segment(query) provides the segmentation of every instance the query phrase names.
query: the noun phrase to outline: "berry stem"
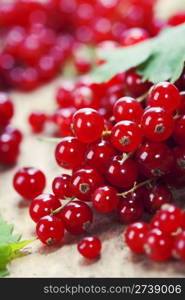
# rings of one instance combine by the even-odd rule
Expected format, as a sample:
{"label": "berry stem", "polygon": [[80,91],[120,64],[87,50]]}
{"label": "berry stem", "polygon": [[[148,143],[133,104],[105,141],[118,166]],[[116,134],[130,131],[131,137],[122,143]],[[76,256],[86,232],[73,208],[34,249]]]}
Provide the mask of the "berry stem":
{"label": "berry stem", "polygon": [[50,137],[42,136],[41,137],[37,137],[38,140],[41,141],[53,143],[57,143],[61,141],[61,138],[54,137]]}
{"label": "berry stem", "polygon": [[150,184],[152,184],[150,183],[154,180],[153,179],[149,179],[147,180],[142,182],[138,184],[135,182],[134,186],[129,190],[125,192],[116,194],[119,196],[125,197],[129,194],[133,193],[135,191],[139,188],[145,185]]}
{"label": "berry stem", "polygon": [[107,136],[111,134],[111,131],[109,130],[105,130],[102,132],[102,136]]}
{"label": "berry stem", "polygon": [[144,101],[146,99],[149,94],[149,92],[147,92],[136,99],[138,100],[136,101],[140,102]]}
{"label": "berry stem", "polygon": [[69,200],[63,205],[62,205],[55,210],[51,212],[51,215],[56,215],[54,214],[58,213],[66,206],[76,198],[74,197],[70,197],[72,198],[67,198],[64,200]]}
{"label": "berry stem", "polygon": [[134,151],[133,151],[129,153],[123,153],[122,155],[122,159],[120,161],[121,166],[128,158],[130,158],[134,153]]}

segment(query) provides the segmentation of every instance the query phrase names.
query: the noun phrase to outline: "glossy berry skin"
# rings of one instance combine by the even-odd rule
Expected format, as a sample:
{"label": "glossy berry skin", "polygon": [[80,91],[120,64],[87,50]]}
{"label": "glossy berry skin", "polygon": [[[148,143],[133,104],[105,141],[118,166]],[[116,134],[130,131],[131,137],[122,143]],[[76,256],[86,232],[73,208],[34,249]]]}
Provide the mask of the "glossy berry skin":
{"label": "glossy berry skin", "polygon": [[153,213],[160,209],[163,204],[171,203],[173,198],[172,194],[170,190],[166,185],[162,184],[158,184],[156,185],[150,189],[146,190],[144,197],[144,204],[145,208],[149,213]]}
{"label": "glossy berry skin", "polygon": [[17,161],[19,153],[19,151],[20,139],[22,138],[19,131],[13,133],[13,132],[6,131],[7,126],[4,131],[0,136],[0,164],[7,166],[9,166],[14,165]]}
{"label": "glossy berry skin", "polygon": [[78,235],[86,232],[88,226],[92,223],[93,217],[92,211],[90,207],[85,203],[81,201],[77,200],[73,201],[72,201],[65,206],[61,211],[59,215],[64,225],[65,229],[69,232],[74,235]]}
{"label": "glossy berry skin", "polygon": [[54,216],[43,216],[38,222],[36,226],[36,233],[40,241],[44,244],[48,246],[56,245],[60,244],[63,239],[64,235],[64,226],[60,218],[58,218]]}
{"label": "glossy berry skin", "polygon": [[183,261],[184,263],[185,261],[185,231],[183,231],[175,237],[174,245],[173,250],[173,256]]}
{"label": "glossy berry skin", "polygon": [[30,200],[32,200],[43,192],[46,182],[45,176],[42,171],[39,170],[35,168],[29,167],[25,168],[22,168],[17,171],[14,176],[13,180],[13,184],[14,188],[17,192],[19,194],[24,198]]}
{"label": "glossy berry skin", "polygon": [[45,113],[37,111],[33,112],[29,115],[29,116],[28,120],[33,132],[33,133],[38,134],[36,133],[41,133],[43,130],[47,120],[47,117]]}
{"label": "glossy berry skin", "polygon": [[137,161],[140,173],[147,177],[159,177],[163,176],[167,174],[171,171],[174,161],[172,150],[164,143],[145,142],[138,150],[136,153],[136,161]]}
{"label": "glossy berry skin", "polygon": [[74,114],[73,119],[74,130],[77,137],[80,142],[86,143],[90,143],[95,142],[101,137],[104,127],[104,120],[102,116],[95,110],[90,108],[85,108],[79,110]]}
{"label": "glossy berry skin", "polygon": [[139,220],[142,218],[144,211],[144,207],[142,201],[142,190],[137,190],[131,194],[128,195],[124,198],[122,198],[117,208],[117,212],[118,220],[123,224],[130,224]]}
{"label": "glossy berry skin", "polygon": [[178,173],[180,175],[184,176],[185,174],[185,147],[179,146],[178,146],[173,149],[174,160],[174,164],[173,169],[174,173]]}
{"label": "glossy berry skin", "polygon": [[143,112],[143,109],[140,103],[135,99],[127,96],[128,97],[123,97],[116,101],[113,107],[113,114],[115,118],[116,123],[117,122],[125,120],[128,120],[133,121],[137,123],[140,123]]}
{"label": "glossy berry skin", "polygon": [[72,176],[71,181],[71,188],[72,194],[81,200],[86,201],[91,201],[91,196],[95,189],[104,184],[104,180],[103,178],[95,169],[86,167],[87,168],[84,168],[76,170]]}
{"label": "glossy berry skin", "polygon": [[114,186],[122,188],[127,188],[125,189],[132,187],[135,181],[137,181],[138,174],[138,170],[137,165],[134,160],[130,159],[127,159],[123,164],[121,155],[117,155],[112,158],[108,164],[107,169],[105,175],[110,184]]}
{"label": "glossy berry skin", "polygon": [[182,211],[181,216],[181,227],[184,231],[185,229],[185,211]]}
{"label": "glossy berry skin", "polygon": [[3,132],[9,135],[10,135],[17,145],[19,145],[21,142],[23,138],[23,134],[22,133],[19,129],[15,128],[10,125],[9,125],[5,127]]}
{"label": "glossy berry skin", "polygon": [[73,98],[72,94],[73,90],[73,85],[69,83],[64,83],[64,85],[63,86],[58,88],[57,90],[56,97],[56,101],[59,107],[63,108],[67,108],[71,106],[72,106],[73,102]]}
{"label": "glossy berry skin", "polygon": [[30,217],[31,217],[33,221],[37,223],[42,217],[49,215],[55,210],[61,206],[61,203],[54,195],[50,194],[42,194],[38,196],[31,202],[29,210]]}
{"label": "glossy berry skin", "polygon": [[148,82],[144,82],[142,81],[142,77],[136,73],[136,72],[133,68],[125,73],[125,79],[124,84],[125,90],[127,94],[128,95],[132,97],[138,97],[146,93],[150,87],[152,85]]}
{"label": "glossy berry skin", "polygon": [[14,108],[13,104],[9,98],[9,97],[6,93],[2,92],[0,92],[0,129],[6,126],[10,121],[13,116],[14,112]]}
{"label": "glossy berry skin", "polygon": [[127,121],[121,121],[115,124],[112,129],[111,132],[111,142],[115,148],[123,152],[131,152],[135,150],[136,150],[141,143],[142,139],[142,133],[141,129],[135,122],[129,121],[125,120]]}
{"label": "glossy berry skin", "polygon": [[73,107],[70,107],[66,108],[61,108],[56,111],[54,115],[54,120],[56,124],[58,127],[58,132],[61,137],[69,136],[73,136],[74,135],[71,127],[72,119],[74,112],[75,114],[76,109]]}
{"label": "glossy berry skin", "polygon": [[55,196],[59,199],[65,199],[65,197],[72,197],[72,193],[70,189],[71,180],[71,176],[67,174],[62,174],[62,175],[55,177],[52,183],[52,189]]}
{"label": "glossy berry skin", "polygon": [[150,140],[156,142],[160,142],[165,140],[171,136],[174,129],[174,122],[172,114],[159,107],[150,107],[145,109],[142,119],[141,123],[144,136]]}
{"label": "glossy berry skin", "polygon": [[130,46],[138,43],[148,39],[149,38],[149,34],[148,33],[145,29],[136,27],[134,27],[129,29],[128,29],[124,31],[122,36],[121,39],[121,45],[124,46]]}
{"label": "glossy berry skin", "polygon": [[176,110],[180,107],[181,103],[181,97],[179,91],[174,84],[172,84],[168,82],[161,82],[159,83],[153,87],[148,98],[148,105],[152,107],[160,107],[165,109],[166,111],[171,112],[175,111]]}
{"label": "glossy berry skin", "polygon": [[151,229],[146,235],[146,237],[144,243],[144,249],[146,254],[151,260],[159,262],[165,261],[171,258],[172,254],[173,242],[173,237],[170,236],[170,235],[163,233],[160,229],[156,228],[155,229]]}
{"label": "glossy berry skin", "polygon": [[92,195],[92,200],[93,206],[98,212],[103,213],[109,213],[116,209],[117,206],[120,200],[118,195],[118,191],[110,186],[104,186],[97,188]]}
{"label": "glossy berry skin", "polygon": [[182,219],[181,210],[178,208],[171,204],[164,204],[161,208],[152,219],[151,222],[151,226],[159,228],[162,231],[166,233],[171,234],[177,232],[178,228],[180,228],[181,224],[181,217]]}
{"label": "glossy berry skin", "polygon": [[90,144],[88,148],[87,149],[85,156],[85,163],[89,166],[95,168],[98,172],[103,173],[105,172],[108,161],[112,158],[111,157],[115,155],[117,151],[116,150],[111,144],[109,141],[103,140],[101,141],[96,143]]}
{"label": "glossy berry skin", "polygon": [[80,254],[84,257],[89,259],[93,259],[97,258],[100,254],[101,248],[101,242],[98,238],[90,236],[82,239],[78,244],[77,248]]}
{"label": "glossy berry skin", "polygon": [[173,135],[174,140],[180,145],[185,146],[184,135],[185,137],[185,115],[182,115],[177,121],[176,119],[175,126],[175,127]]}
{"label": "glossy berry skin", "polygon": [[143,249],[145,237],[147,233],[149,230],[149,225],[143,222],[137,222],[128,226],[125,233],[125,241],[128,247],[135,253],[140,254],[144,253],[144,247]]}
{"label": "glossy berry skin", "polygon": [[58,164],[60,166],[63,168],[68,169],[72,169],[76,167],[82,162],[84,155],[85,149],[85,145],[80,142],[79,142],[77,138],[68,136],[69,137],[62,138],[55,150],[55,157]]}

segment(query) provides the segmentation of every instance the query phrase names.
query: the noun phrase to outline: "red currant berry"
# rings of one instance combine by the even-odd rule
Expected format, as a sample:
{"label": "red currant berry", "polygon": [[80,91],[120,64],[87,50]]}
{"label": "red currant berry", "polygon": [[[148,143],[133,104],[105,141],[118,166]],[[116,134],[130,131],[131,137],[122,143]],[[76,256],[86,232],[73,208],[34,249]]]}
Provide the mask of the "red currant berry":
{"label": "red currant berry", "polygon": [[122,162],[122,157],[121,155],[117,155],[112,158],[108,164],[107,169],[105,175],[108,181],[113,185],[122,188],[127,188],[125,189],[132,187],[135,182],[137,181],[138,173],[137,165],[134,160],[130,159],[125,160],[127,161]]}
{"label": "red currant berry", "polygon": [[117,215],[120,222],[124,224],[130,224],[139,220],[142,218],[144,211],[144,207],[142,201],[142,190],[139,189],[137,190],[131,194],[128,195],[124,198],[122,198],[118,206],[117,211]]}
{"label": "red currant berry", "polygon": [[150,178],[151,177],[158,177],[163,176],[169,173],[173,165],[174,161],[174,159],[172,151],[167,145],[163,143],[145,142],[138,150],[136,154],[136,160],[138,164],[139,168],[139,171],[145,176]]}
{"label": "red currant berry", "polygon": [[127,245],[134,253],[138,253],[139,254],[144,253],[144,247],[143,249],[145,237],[147,233],[149,230],[149,225],[143,222],[137,222],[128,226],[125,233],[125,241]]}
{"label": "red currant berry", "polygon": [[35,168],[29,167],[31,168],[22,168],[18,170],[15,174],[13,179],[13,183],[14,187],[18,194],[19,194],[24,198],[30,200],[32,200],[43,192],[46,182],[45,176],[42,171],[39,170]]}
{"label": "red currant berry", "polygon": [[149,34],[148,33],[145,29],[136,27],[134,27],[129,29],[128,29],[124,31],[122,36],[121,39],[121,44],[124,46],[130,46],[143,41],[148,39],[149,38]]}
{"label": "red currant berry", "polygon": [[101,248],[101,242],[98,238],[90,236],[91,237],[86,237],[84,238],[79,242],[77,247],[80,254],[86,258],[91,259],[97,258],[100,254]]}
{"label": "red currant berry", "polygon": [[54,120],[58,127],[59,134],[61,137],[70,136],[74,135],[72,129],[71,125],[72,121],[73,114],[75,113],[76,109],[73,107],[69,107],[67,108],[61,108],[56,111],[54,115]]}
{"label": "red currant berry", "polygon": [[167,234],[163,233],[160,229],[156,228],[151,230],[146,234],[146,237],[144,243],[144,249],[147,256],[152,260],[159,262],[165,261],[171,258],[172,254],[173,241],[173,237],[172,237]]}
{"label": "red currant berry", "polygon": [[184,231],[185,229],[185,211],[182,211],[181,218],[181,227]]}
{"label": "red currant berry", "polygon": [[23,138],[22,132],[18,129],[14,128],[10,125],[6,126],[4,129],[4,133],[6,133],[10,136],[12,136],[12,138],[18,146],[18,144],[20,144]]}
{"label": "red currant berry", "polygon": [[169,188],[166,186],[162,184],[158,184],[153,187],[153,188],[146,190],[146,192],[144,196],[144,204],[145,208],[148,212],[153,213],[160,209],[160,207],[164,204],[171,203],[173,198],[172,194]]}
{"label": "red currant berry", "polygon": [[164,204],[161,208],[152,219],[151,222],[151,226],[159,228],[160,230],[169,234],[175,233],[180,228],[181,224],[181,218],[182,218],[181,214],[181,210],[177,207],[171,204]]}
{"label": "red currant berry", "polygon": [[85,203],[81,201],[77,200],[73,201],[72,201],[65,206],[61,211],[60,213],[60,217],[64,225],[65,229],[69,232],[74,235],[85,233],[88,227],[92,222],[93,220],[93,216],[91,208]]}
{"label": "red currant berry", "polygon": [[43,130],[47,120],[47,117],[45,113],[37,111],[34,111],[36,112],[32,112],[29,116],[29,119],[28,120],[34,134],[35,133],[41,133]]}
{"label": "red currant berry", "polygon": [[71,190],[74,196],[75,196],[81,200],[86,201],[91,201],[91,196],[95,189],[104,184],[104,180],[103,178],[95,169],[91,168],[84,168],[76,170],[72,176],[71,183]]}
{"label": "red currant berry", "polygon": [[49,246],[60,244],[63,239],[64,235],[64,226],[61,220],[58,218],[54,216],[43,216],[38,222],[36,226],[36,233],[40,241],[45,244]]}
{"label": "red currant berry", "polygon": [[150,107],[145,110],[143,115],[141,124],[143,133],[148,139],[152,141],[159,142],[163,141],[167,139],[171,136],[174,129],[174,122],[173,117],[171,113],[169,113],[162,108],[158,107]]}
{"label": "red currant berry", "polygon": [[80,142],[79,142],[77,138],[68,136],[62,139],[61,140],[57,146],[55,152],[55,157],[58,164],[60,166],[63,168],[68,169],[72,169],[78,166],[82,161],[84,156],[85,150],[85,145]]}
{"label": "red currant berry", "polygon": [[111,142],[115,148],[121,151],[126,152],[131,152],[135,150],[141,144],[142,138],[142,133],[141,129],[135,122],[129,121],[125,120],[127,121],[121,121],[115,124],[112,129],[111,132]]}
{"label": "red currant berry", "polygon": [[183,231],[175,237],[174,245],[173,249],[173,253],[174,257],[175,257],[183,261],[184,263],[185,259],[185,231]]}
{"label": "red currant berry", "polygon": [[0,135],[0,164],[5,165],[11,165],[16,164],[19,153],[19,147],[20,141],[17,140],[17,135],[4,131],[4,133]]}
{"label": "red currant berry", "polygon": [[172,112],[176,110],[180,107],[181,103],[181,97],[179,91],[174,84],[172,84],[168,82],[161,82],[159,83],[153,87],[150,93],[148,100],[148,105],[152,107],[160,107],[166,110],[167,111]]}
{"label": "red currant berry", "polygon": [[178,146],[173,149],[174,159],[173,173],[178,173],[180,176],[180,173],[183,177],[185,174],[185,148],[180,146]]}
{"label": "red currant berry", "polygon": [[110,158],[116,154],[116,150],[113,147],[108,141],[102,140],[102,141],[95,143],[91,144],[87,149],[87,151],[85,155],[85,162],[86,162],[88,166],[95,168],[98,172],[103,173],[104,173],[106,169],[107,163],[110,159]]}
{"label": "red currant berry", "polygon": [[103,186],[98,188],[94,191],[94,192],[92,196],[92,202],[94,207],[98,212],[103,213],[109,213],[116,209],[117,206],[119,202],[119,198],[117,190],[109,186]]}
{"label": "red currant berry", "polygon": [[10,121],[13,116],[14,112],[14,107],[9,97],[6,93],[2,92],[0,92],[0,128],[2,128],[6,126]]}
{"label": "red currant berry", "polygon": [[55,210],[61,206],[61,203],[54,195],[50,194],[42,194],[38,196],[31,202],[31,203],[29,211],[31,217],[33,221],[37,223],[42,217],[49,215]]}
{"label": "red currant berry", "polygon": [[59,176],[54,178],[52,185],[52,189],[55,196],[59,199],[65,199],[65,197],[72,197],[72,193],[70,189],[71,180],[71,176],[67,174],[63,174]]}
{"label": "red currant berry", "polygon": [[59,107],[63,108],[67,108],[71,106],[72,106],[73,102],[73,98],[72,94],[73,90],[73,84],[71,82],[67,82],[63,84],[62,87],[61,87],[57,89],[56,97],[56,101]]}
{"label": "red currant berry", "polygon": [[152,85],[148,82],[143,82],[142,77],[136,73],[135,69],[134,69],[127,71],[125,74],[125,79],[124,86],[125,84],[125,89],[128,95],[132,97],[138,97],[146,93],[150,87]]}
{"label": "red currant berry", "polygon": [[185,115],[182,115],[180,119],[176,120],[175,127],[173,135],[174,140],[179,144],[183,146],[185,146],[184,135],[185,137]]}
{"label": "red currant berry", "polygon": [[140,103],[135,99],[131,97],[123,97],[121,98],[115,102],[113,109],[113,114],[115,118],[116,122],[127,120],[133,121],[137,123],[140,123],[142,115],[143,115],[143,109]]}
{"label": "red currant berry", "polygon": [[90,108],[85,108],[79,110],[74,114],[73,119],[74,130],[76,135],[80,142],[87,143],[91,143],[96,141],[101,137],[104,127],[104,120],[102,116],[95,110]]}

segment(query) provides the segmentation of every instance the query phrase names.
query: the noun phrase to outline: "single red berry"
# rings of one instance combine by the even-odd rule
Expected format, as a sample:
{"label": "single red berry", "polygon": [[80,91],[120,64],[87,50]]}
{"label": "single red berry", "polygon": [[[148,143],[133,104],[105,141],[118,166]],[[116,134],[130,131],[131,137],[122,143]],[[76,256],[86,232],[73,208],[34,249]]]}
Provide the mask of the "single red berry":
{"label": "single red berry", "polygon": [[116,208],[118,205],[120,198],[119,200],[118,192],[117,190],[110,186],[102,186],[98,188],[97,188],[92,195],[92,200],[93,206],[98,212],[103,213],[107,213],[111,212],[116,209]]}
{"label": "single red berry", "polygon": [[57,109],[57,110],[54,115],[54,120],[56,124],[58,127],[59,135],[62,137],[70,136],[74,135],[73,132],[71,125],[72,121],[73,114],[75,113],[76,109],[73,107],[69,107],[67,108],[63,108]]}
{"label": "single red berry", "polygon": [[174,84],[167,82],[161,82],[159,83],[153,87],[150,93],[148,100],[148,105],[151,107],[160,107],[166,110],[167,111],[172,112],[176,110],[180,107],[181,103],[181,97],[179,91]]}
{"label": "single red berry", "polygon": [[135,161],[131,159],[127,159],[123,162],[122,156],[120,155],[116,155],[109,161],[105,175],[108,181],[113,185],[122,188],[127,188],[125,189],[132,187],[135,182],[137,181],[138,173],[137,165]]}
{"label": "single red berry", "polygon": [[138,74],[136,73],[135,69],[131,69],[125,73],[125,81],[124,83],[126,92],[129,96],[134,97],[138,97],[146,93],[150,87],[152,85],[148,82],[143,82],[142,77]]}
{"label": "single red berry", "polygon": [[185,259],[185,231],[183,231],[175,237],[174,245],[173,250],[173,256],[183,261],[184,263]]}
{"label": "single red berry", "polygon": [[64,235],[64,226],[61,220],[61,219],[58,218],[54,216],[43,216],[38,222],[36,226],[36,233],[39,239],[42,243],[47,245],[50,246],[60,244],[63,239]]}
{"label": "single red berry", "polygon": [[10,125],[6,126],[4,129],[4,133],[6,133],[11,136],[12,136],[12,138],[18,146],[19,143],[20,144],[23,138],[23,136],[22,132],[18,129],[15,128]]}
{"label": "single red berry", "polygon": [[173,237],[172,237],[167,234],[163,233],[160,229],[156,228],[155,229],[149,230],[149,231],[146,235],[146,237],[144,243],[144,249],[146,254],[151,260],[159,262],[165,261],[171,258],[172,254],[173,243],[174,241]]}
{"label": "single red berry", "polygon": [[166,186],[162,184],[158,184],[156,185],[150,189],[146,189],[146,191],[144,197],[144,204],[145,208],[148,212],[153,213],[160,209],[160,207],[164,204],[171,203],[173,198],[172,194],[169,188]]}
{"label": "single red berry", "polygon": [[47,117],[45,113],[37,111],[33,112],[32,112],[29,116],[28,120],[34,134],[35,133],[41,133],[43,130],[47,120]]}
{"label": "single red berry", "polygon": [[181,224],[181,220],[182,216],[181,215],[181,210],[177,207],[171,204],[164,204],[161,208],[152,219],[151,222],[151,226],[153,226],[159,228],[160,230],[169,234],[176,233],[179,228],[180,228]]}
{"label": "single red berry", "polygon": [[142,200],[142,190],[139,189],[134,192],[121,199],[120,203],[118,204],[117,211],[117,215],[120,222],[124,224],[130,224],[139,220],[142,218],[144,211],[144,206]]}
{"label": "single red berry", "polygon": [[132,27],[134,28],[130,28],[124,31],[121,38],[121,45],[124,46],[130,46],[138,43],[148,39],[149,38],[149,34],[148,33],[145,29],[137,27]]}
{"label": "single red berry", "polygon": [[185,146],[184,136],[185,134],[185,115],[182,115],[177,121],[176,119],[175,126],[175,127],[173,135],[174,140],[179,144],[183,146]]}
{"label": "single red berry", "polygon": [[146,235],[149,230],[149,225],[143,222],[137,222],[128,226],[125,233],[125,241],[127,245],[134,253],[139,253],[137,254],[144,253],[144,248],[143,248]]}
{"label": "single red berry", "polygon": [[67,174],[63,174],[59,176],[54,178],[52,185],[52,189],[55,196],[59,199],[65,199],[65,197],[72,197],[72,193],[70,189],[71,180],[71,176]]}
{"label": "single red berry", "polygon": [[104,120],[102,116],[95,110],[90,108],[85,108],[79,110],[74,114],[73,119],[74,130],[76,135],[80,142],[87,143],[91,143],[96,141],[101,137],[104,127]]}
{"label": "single red berry", "polygon": [[65,229],[69,232],[74,235],[85,233],[88,227],[92,222],[93,220],[93,216],[91,208],[85,203],[81,201],[77,200],[73,201],[72,201],[65,206],[61,211],[59,215],[64,225]]}
{"label": "single red berry", "polygon": [[78,166],[82,161],[84,156],[85,150],[85,145],[80,142],[79,141],[77,138],[68,136],[69,137],[62,138],[58,145],[57,146],[55,152],[55,157],[58,164],[60,166],[63,168],[68,169],[72,169]]}
{"label": "single red berry", "polygon": [[121,151],[126,152],[131,152],[135,150],[136,150],[141,143],[142,139],[142,133],[141,129],[135,122],[129,121],[125,120],[127,121],[121,121],[115,124],[112,129],[111,132],[111,142],[115,148]]}
{"label": "single red berry", "polygon": [[137,123],[140,123],[142,115],[143,115],[143,109],[140,103],[135,99],[131,97],[123,97],[121,98],[115,102],[113,109],[113,114],[115,118],[116,122],[127,120],[133,121]]}
{"label": "single red berry", "polygon": [[19,138],[16,132],[16,134],[12,134],[11,132],[6,132],[6,128],[4,132],[4,133],[0,135],[0,164],[5,165],[14,165],[17,161],[19,153],[20,136],[19,134]]}
{"label": "single red berry", "polygon": [[90,236],[84,238],[79,242],[77,247],[80,254],[86,258],[91,259],[93,259],[99,256],[100,255],[101,247],[101,242],[98,238]]}
{"label": "single red berry", "polygon": [[149,142],[145,142],[138,150],[136,153],[136,161],[138,164],[139,169],[140,173],[150,178],[151,177],[159,177],[163,176],[167,174],[171,171],[174,161],[174,159],[172,151],[166,144],[162,143]]}
{"label": "single red berry", "polygon": [[178,146],[173,149],[174,160],[173,173],[178,173],[180,176],[180,173],[183,177],[185,174],[185,147],[179,146]]}
{"label": "single red berry", "polygon": [[14,108],[13,104],[10,99],[8,95],[6,93],[2,92],[0,92],[0,128],[2,128],[6,126],[10,121],[13,116],[14,112]]}
{"label": "single red berry", "polygon": [[43,192],[46,182],[45,176],[42,171],[39,170],[35,168],[29,167],[25,168],[22,168],[18,170],[15,174],[13,179],[13,183],[14,187],[18,194],[19,194],[24,198],[30,200],[32,200]]}
{"label": "single red berry", "polygon": [[116,150],[108,141],[104,140],[101,141],[96,143],[90,144],[85,155],[85,162],[86,162],[88,166],[95,168],[98,172],[103,173],[105,172],[107,164],[111,157],[115,155],[116,154]]}
{"label": "single red berry", "polygon": [[84,168],[76,170],[72,176],[71,183],[71,190],[74,196],[75,196],[81,200],[86,201],[91,201],[91,196],[95,189],[104,184],[104,180],[103,178],[95,169],[86,167],[87,168]]}
{"label": "single red berry", "polygon": [[56,97],[56,101],[59,107],[63,108],[67,108],[72,106],[73,102],[73,97],[72,93],[74,88],[72,83],[71,82],[67,82],[63,84],[61,88],[60,86],[57,90]]}
{"label": "single red berry", "polygon": [[29,210],[30,217],[31,217],[33,221],[37,223],[42,217],[49,215],[55,210],[61,206],[61,203],[54,195],[50,194],[42,194],[38,196],[31,202]]}
{"label": "single red berry", "polygon": [[172,114],[160,107],[150,107],[145,109],[142,119],[141,126],[142,124],[142,130],[145,137],[152,141],[159,142],[163,141],[167,139],[171,136],[174,129],[174,122]]}

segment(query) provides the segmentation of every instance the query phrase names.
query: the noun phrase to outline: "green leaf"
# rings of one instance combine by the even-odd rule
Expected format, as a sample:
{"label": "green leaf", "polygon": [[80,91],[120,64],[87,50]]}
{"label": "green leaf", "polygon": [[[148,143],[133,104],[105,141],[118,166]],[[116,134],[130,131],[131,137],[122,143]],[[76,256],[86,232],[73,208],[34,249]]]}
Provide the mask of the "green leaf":
{"label": "green leaf", "polygon": [[9,224],[6,223],[0,216],[0,277],[3,277],[9,274],[7,267],[8,264],[11,260],[22,256],[28,254],[27,252],[22,252],[21,250],[30,243],[36,240],[35,239],[35,238],[30,240],[20,241],[19,242],[21,235],[17,234],[13,234],[13,225]]}
{"label": "green leaf", "polygon": [[103,65],[95,69],[92,74],[92,78],[97,82],[105,81],[109,79],[118,73],[128,70],[134,67],[137,67],[138,73],[142,75],[144,80],[148,80],[154,83],[161,81],[172,80],[170,81],[175,82],[180,76],[182,72],[184,66],[185,58],[185,24],[174,27],[165,30],[157,37],[130,47],[121,47],[107,51],[101,50],[99,54],[101,58],[106,61]]}

